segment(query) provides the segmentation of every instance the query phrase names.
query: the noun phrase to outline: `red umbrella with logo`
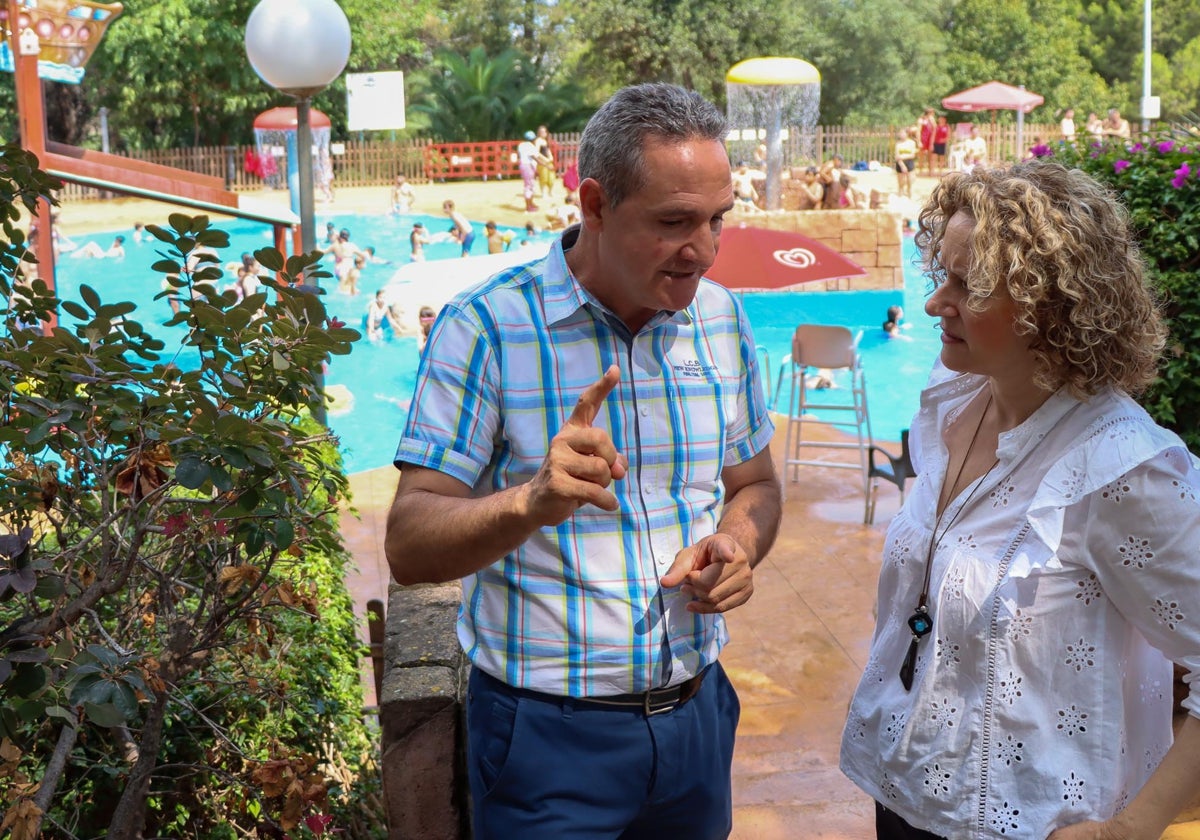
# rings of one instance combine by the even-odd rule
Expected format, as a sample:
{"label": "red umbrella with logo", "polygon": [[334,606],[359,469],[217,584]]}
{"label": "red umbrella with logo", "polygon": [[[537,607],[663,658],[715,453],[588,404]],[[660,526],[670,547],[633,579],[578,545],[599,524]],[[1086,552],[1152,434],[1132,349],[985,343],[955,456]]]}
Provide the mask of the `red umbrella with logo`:
{"label": "red umbrella with logo", "polygon": [[786,289],[806,283],[861,276],[868,273],[863,267],[824,244],[798,233],[763,229],[741,225],[725,227],[721,233],[719,249],[715,262],[706,273],[707,277],[735,291],[770,291]]}

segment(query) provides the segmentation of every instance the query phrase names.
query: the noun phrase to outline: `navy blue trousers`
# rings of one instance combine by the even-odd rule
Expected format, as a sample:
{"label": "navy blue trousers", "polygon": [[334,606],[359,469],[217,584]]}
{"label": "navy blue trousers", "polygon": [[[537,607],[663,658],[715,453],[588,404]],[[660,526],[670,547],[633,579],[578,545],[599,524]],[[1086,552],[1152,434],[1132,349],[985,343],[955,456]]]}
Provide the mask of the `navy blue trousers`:
{"label": "navy blue trousers", "polygon": [[468,756],[474,835],[478,840],[657,840],[673,837],[703,840],[727,838],[732,829],[731,763],[740,706],[735,692],[719,662],[710,668],[695,698],[669,712],[647,717],[640,709],[600,708],[564,698],[518,691],[474,668],[470,675],[467,704]]}

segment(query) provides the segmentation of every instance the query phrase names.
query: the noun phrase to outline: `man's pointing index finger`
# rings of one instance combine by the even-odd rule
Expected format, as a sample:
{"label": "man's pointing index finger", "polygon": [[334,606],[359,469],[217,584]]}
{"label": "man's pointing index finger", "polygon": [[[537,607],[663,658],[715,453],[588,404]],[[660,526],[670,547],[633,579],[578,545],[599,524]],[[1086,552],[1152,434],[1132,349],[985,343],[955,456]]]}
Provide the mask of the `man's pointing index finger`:
{"label": "man's pointing index finger", "polygon": [[581,427],[591,427],[604,401],[618,383],[620,376],[620,371],[618,366],[614,364],[607,369],[602,377],[583,391],[572,413],[568,419],[566,424]]}

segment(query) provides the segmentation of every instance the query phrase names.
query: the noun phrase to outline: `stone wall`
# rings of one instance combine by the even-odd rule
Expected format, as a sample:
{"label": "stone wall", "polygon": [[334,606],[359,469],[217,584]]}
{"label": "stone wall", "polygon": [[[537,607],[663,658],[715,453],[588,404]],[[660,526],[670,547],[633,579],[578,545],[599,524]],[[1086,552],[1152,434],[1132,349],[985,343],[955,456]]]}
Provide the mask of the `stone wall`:
{"label": "stone wall", "polygon": [[463,708],[468,668],[454,629],[462,589],[457,581],[445,584],[403,587],[394,584],[390,587],[384,644],[385,667],[379,701],[384,789],[387,808],[390,840],[456,840],[470,836],[465,767],[465,735]]}
{"label": "stone wall", "polygon": [[811,283],[797,287],[797,291],[822,291],[828,289],[858,290],[867,289],[903,289],[902,232],[903,221],[900,213],[889,210],[814,210],[746,211],[736,208],[725,224],[743,223],[752,227],[801,233],[841,253],[867,270],[868,275],[826,283]]}

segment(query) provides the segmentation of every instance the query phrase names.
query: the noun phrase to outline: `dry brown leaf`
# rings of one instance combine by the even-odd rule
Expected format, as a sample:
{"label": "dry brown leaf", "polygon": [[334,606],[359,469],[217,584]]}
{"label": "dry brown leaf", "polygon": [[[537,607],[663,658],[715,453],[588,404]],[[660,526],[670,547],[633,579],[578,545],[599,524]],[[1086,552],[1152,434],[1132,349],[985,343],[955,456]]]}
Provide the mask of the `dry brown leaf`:
{"label": "dry brown leaf", "polygon": [[41,816],[43,812],[31,798],[21,798],[7,811],[3,820],[0,824],[0,833],[11,828],[10,840],[35,840]]}
{"label": "dry brown leaf", "polygon": [[218,581],[223,595],[228,596],[236,592],[244,586],[256,586],[262,574],[256,567],[248,565],[226,566],[219,572]]}
{"label": "dry brown leaf", "polygon": [[127,459],[124,467],[118,474],[115,481],[115,488],[118,493],[129,496],[136,502],[166,482],[168,477],[164,467],[175,466],[167,446],[160,444],[139,452]]}

